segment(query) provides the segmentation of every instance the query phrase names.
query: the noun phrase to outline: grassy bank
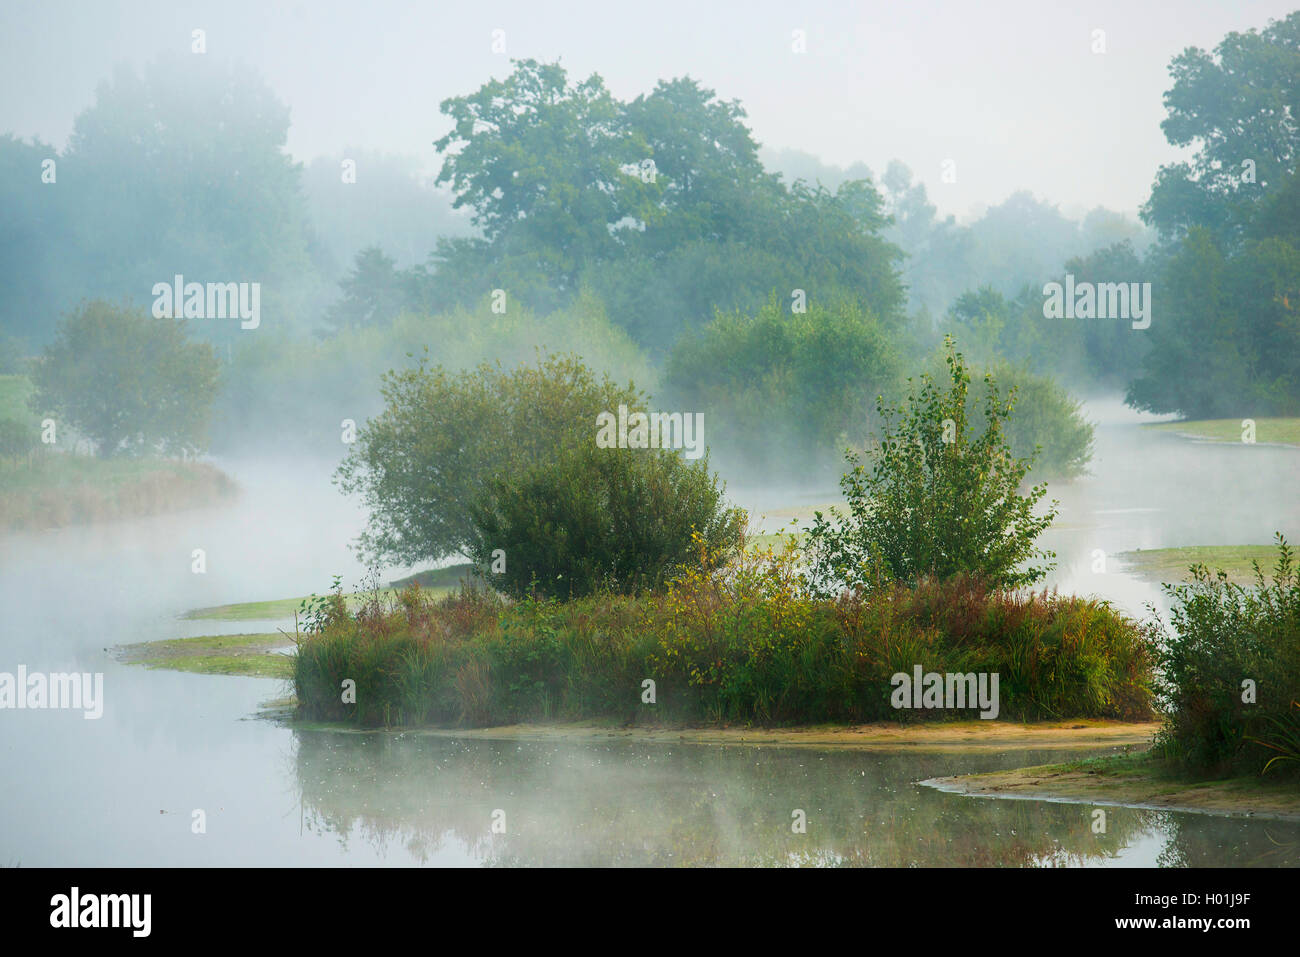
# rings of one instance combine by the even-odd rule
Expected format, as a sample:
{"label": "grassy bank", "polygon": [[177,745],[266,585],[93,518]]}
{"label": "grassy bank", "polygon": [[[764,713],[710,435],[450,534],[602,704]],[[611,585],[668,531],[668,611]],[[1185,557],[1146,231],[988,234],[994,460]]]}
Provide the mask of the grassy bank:
{"label": "grassy bank", "polygon": [[291,678],[293,670],[292,656],[282,652],[294,642],[292,636],[279,633],[248,634],[196,637],[126,645],[115,649],[116,656],[125,663],[185,672],[280,678]]}
{"label": "grassy bank", "polygon": [[121,457],[109,459],[40,450],[23,460],[0,461],[0,530],[39,530],[139,517],[215,503],[236,495],[237,487],[230,478],[210,464],[165,459]]}
{"label": "grassy bank", "polygon": [[1256,581],[1252,562],[1258,562],[1262,568],[1269,569],[1277,554],[1275,545],[1234,545],[1229,546],[1200,546],[1158,549],[1144,549],[1119,553],[1119,557],[1128,570],[1149,581],[1171,583],[1185,581],[1192,566],[1202,564],[1215,571],[1223,570],[1230,580],[1240,584],[1248,584]]}
{"label": "grassy bank", "polygon": [[1149,751],[1136,754],[1097,757],[1068,763],[1036,766],[1016,770],[934,779],[930,784],[967,795],[1058,800],[1082,803],[1148,807],[1188,811],[1241,814],[1300,821],[1300,790],[1295,779],[1240,775],[1215,779],[1191,778],[1178,766]]}
{"label": "grassy bank", "polygon": [[[292,620],[295,614],[311,596],[229,604],[194,609],[181,616],[184,620],[250,621],[255,620]],[[380,590],[379,596],[387,600],[394,599],[401,589],[417,583],[430,598],[448,594],[456,585],[470,580],[472,569],[470,564],[459,564],[445,568],[423,572],[392,582],[388,588]],[[343,596],[349,607],[356,610],[369,596],[354,593]]]}
{"label": "grassy bank", "polygon": [[[458,725],[483,727],[521,722],[607,718],[628,722],[789,725],[974,717],[975,710],[897,710],[891,704],[891,676],[898,672],[983,673],[999,675],[1000,718],[1022,720],[1074,717],[1148,719],[1153,650],[1142,627],[1099,602],[1076,598],[990,591],[962,579],[827,601],[800,593],[791,567],[758,558],[719,576],[688,572],[664,593],[635,597],[603,595],[560,603],[527,600],[514,603],[472,588],[435,600],[410,587],[391,602],[379,595],[354,612],[339,594],[318,613],[296,657],[294,680],[302,717],[372,726]],[[348,680],[355,683],[355,702],[339,692]]]}
{"label": "grassy bank", "polygon": [[[1242,419],[1192,420],[1143,425],[1147,429],[1173,433],[1193,438],[1222,442],[1242,443]],[[1300,417],[1255,418],[1255,443],[1281,444],[1300,446]]]}

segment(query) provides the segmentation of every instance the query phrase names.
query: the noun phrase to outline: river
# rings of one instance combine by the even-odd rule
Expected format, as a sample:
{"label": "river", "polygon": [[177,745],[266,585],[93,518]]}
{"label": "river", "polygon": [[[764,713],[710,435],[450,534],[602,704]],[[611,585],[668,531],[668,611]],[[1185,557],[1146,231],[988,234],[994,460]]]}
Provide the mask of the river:
{"label": "river", "polygon": [[[1300,864],[1300,824],[1109,807],[1104,833],[1095,833],[1089,805],[971,798],[921,787],[927,777],[1061,760],[1084,752],[929,753],[650,743],[631,740],[500,741],[428,735],[305,731],[253,716],[260,704],[284,692],[277,681],[148,670],[120,665],[108,651],[117,644],[192,635],[269,630],[284,623],[180,621],[187,608],[324,591],[336,573],[350,586],[364,573],[348,549],[365,516],[330,485],[327,469],[223,461],[245,492],[233,505],[100,526],[0,538],[0,671],[103,672],[105,704],[100,720],[60,711],[0,711],[0,865],[203,865],[766,864],[1179,866]],[[1129,548],[1269,542],[1275,530],[1295,532],[1300,510],[1293,483],[1300,470],[1300,449],[1201,443],[1139,429],[1137,416],[1113,403],[1089,406],[1099,429],[1091,476],[1049,491],[1062,502],[1058,526],[1044,538],[1060,562],[1048,584],[1109,599],[1132,614],[1166,608],[1160,589],[1124,572],[1114,554]],[[740,504],[764,506],[763,494],[739,491]],[[824,491],[801,496],[810,505],[835,497]],[[207,571],[194,572],[194,549],[202,549]],[[1106,554],[1105,572],[1094,572],[1095,549]],[[195,834],[196,811],[203,811],[204,831]]]}

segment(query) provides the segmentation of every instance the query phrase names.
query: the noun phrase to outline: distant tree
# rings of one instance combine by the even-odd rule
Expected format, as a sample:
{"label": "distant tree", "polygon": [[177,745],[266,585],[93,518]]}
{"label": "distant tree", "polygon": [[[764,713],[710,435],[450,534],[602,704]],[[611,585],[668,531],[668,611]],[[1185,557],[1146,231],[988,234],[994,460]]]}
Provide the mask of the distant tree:
{"label": "distant tree", "polygon": [[353,328],[383,324],[392,320],[404,309],[416,305],[409,276],[396,268],[396,262],[375,245],[359,251],[351,272],[339,283],[343,295],[325,314],[326,323],[334,329]]}
{"label": "distant tree", "polygon": [[808,536],[812,581],[818,589],[869,588],[886,579],[910,584],[927,575],[945,579],[965,572],[995,586],[1018,587],[1039,581],[1051,566],[1025,567],[1027,560],[1054,557],[1033,544],[1055,519],[1056,503],[1039,516],[1033,510],[1047,490],[1041,483],[1022,495],[1020,487],[1029,469],[1030,460],[1014,458],[1003,427],[1014,409],[1014,390],[1005,400],[989,374],[982,428],[972,428],[967,418],[970,377],[964,359],[948,338],[945,343],[950,387],[942,390],[927,373],[905,404],[891,409],[878,399],[878,410],[883,423],[870,472],[853,451],[846,456],[851,467],[841,480],[849,514],[817,512]]}
{"label": "distant tree", "polygon": [[439,107],[452,121],[453,129],[433,144],[444,156],[437,183],[449,185],[456,196],[455,207],[469,207],[488,244],[528,249],[549,263],[560,283],[575,286],[579,264],[610,257],[616,244],[613,233],[640,209],[654,188],[624,169],[648,157],[646,145],[627,127],[620,104],[608,93],[599,75],[572,84],[562,66],[519,59],[507,79],[489,81],[473,94],[444,100]]}
{"label": "distant tree", "polygon": [[774,298],[755,313],[720,314],[713,322],[680,338],[667,359],[663,386],[679,406],[703,411],[711,427],[711,446],[730,462],[804,476],[821,467],[832,466],[844,444],[865,441],[875,394],[892,391],[900,377],[899,351],[891,336],[874,315],[852,304],[811,305],[806,312],[790,315]]}
{"label": "distant tree", "polygon": [[1258,31],[1230,32],[1211,53],[1192,46],[1174,58],[1169,69],[1174,84],[1163,96],[1168,114],[1161,127],[1171,145],[1197,150],[1191,160],[1162,166],[1141,216],[1167,239],[1179,239],[1195,226],[1207,227],[1219,239],[1235,240],[1260,201],[1300,165],[1300,14],[1298,10]]}
{"label": "distant tree", "polygon": [[[153,284],[183,273],[189,281],[253,281],[263,284],[263,315],[292,316],[323,285],[310,251],[306,204],[301,191],[301,169],[286,150],[290,111],[258,76],[211,53],[206,56],[163,57],[137,70],[123,66],[97,88],[94,102],[76,117],[67,147],[59,162],[59,186],[43,188],[63,193],[74,212],[66,272],[74,275],[75,294],[133,298],[147,296]],[[195,331],[201,337],[232,339],[239,333],[238,324],[216,323]]]}
{"label": "distant tree", "polygon": [[434,255],[431,300],[464,304],[481,301],[495,287],[539,312],[564,306],[585,289],[604,299],[610,315],[652,353],[663,355],[682,330],[706,323],[717,309],[754,311],[773,293],[785,298],[800,288],[811,301],[855,298],[888,325],[900,319],[904,293],[896,268],[901,252],[880,235],[888,220],[875,186],[863,179],[841,183],[835,191],[798,182],[788,186],[763,169],[742,108],[688,77],[660,82],[652,92],[626,104],[611,97],[598,75],[573,84],[559,65],[522,60],[505,80],[491,81],[472,94],[444,101],[441,109],[453,119],[454,129],[434,144],[445,156],[439,182],[452,187],[458,206],[471,208],[483,236],[443,240]]}
{"label": "distant tree", "polygon": [[211,407],[217,392],[219,365],[211,344],[189,341],[183,320],[153,318],[145,311],[97,300],[79,306],[58,326],[55,337],[33,364],[34,391],[28,402],[33,411],[46,413],[90,439],[102,458],[126,452],[195,453],[205,448]]}

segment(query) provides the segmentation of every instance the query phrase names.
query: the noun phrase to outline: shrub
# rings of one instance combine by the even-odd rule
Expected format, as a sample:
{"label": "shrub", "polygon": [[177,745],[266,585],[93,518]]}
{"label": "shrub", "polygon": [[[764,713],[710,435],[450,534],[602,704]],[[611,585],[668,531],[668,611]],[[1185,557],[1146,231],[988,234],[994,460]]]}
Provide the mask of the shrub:
{"label": "shrub", "polygon": [[183,320],[151,317],[144,311],[97,300],[82,304],[59,325],[55,339],[32,365],[33,393],[28,403],[33,411],[50,412],[92,440],[101,456],[108,457],[122,450],[190,453],[205,448],[210,411],[218,386],[218,362],[211,344],[189,341]]}
{"label": "shrub", "polygon": [[38,447],[37,434],[29,424],[9,418],[0,418],[0,459],[12,461],[27,457]]}
{"label": "shrub", "polygon": [[418,367],[384,376],[385,409],[358,431],[356,442],[336,474],[336,481],[345,492],[360,494],[370,510],[370,524],[359,540],[363,551],[374,559],[410,564],[480,551],[479,533],[469,509],[495,477],[522,473],[568,449],[594,444],[597,414],[624,404],[631,409],[644,408],[644,397],[633,385],[617,386],[607,376],[600,380],[575,356],[548,356],[509,372],[488,364],[455,374],[421,361]]}
{"label": "shrub", "polygon": [[[1006,441],[1012,455],[1017,458],[1032,459],[1032,474],[1045,477],[1074,478],[1084,473],[1092,455],[1095,428],[1083,416],[1080,402],[1050,377],[1033,375],[1025,366],[1003,361],[990,365],[989,370],[998,387],[1015,389],[1015,413],[1004,424]],[[985,389],[977,389],[981,396],[972,396],[972,404],[982,398]]]}
{"label": "shrub", "polygon": [[[899,712],[890,706],[891,676],[920,664],[928,671],[1000,674],[1000,716],[1022,718],[1103,717],[1137,719],[1150,717],[1153,648],[1148,630],[1099,601],[996,590],[965,576],[825,598],[808,589],[797,547],[741,550],[731,562],[722,563],[697,532],[697,558],[661,590],[634,598],[600,593],[562,603],[532,597],[514,603],[473,587],[432,602],[414,588],[377,610],[332,611],[298,644],[294,687],[304,716],[370,724],[500,724],[527,720],[605,718],[626,722],[737,721],[770,724],[935,718],[952,711]],[[356,681],[356,703],[342,703],[338,689],[346,677]],[[642,702],[645,679],[657,683],[654,706]]]}
{"label": "shrub", "polygon": [[772,299],[754,315],[722,314],[697,333],[686,333],[674,347],[666,365],[665,387],[685,407],[702,409],[716,424],[718,455],[743,467],[761,466],[806,476],[811,469],[833,468],[840,448],[864,441],[871,422],[873,396],[892,390],[899,378],[897,351],[889,332],[873,314],[854,304],[810,305],[805,313],[792,314]]}
{"label": "shrub", "polygon": [[927,373],[907,404],[891,410],[877,400],[883,426],[870,474],[853,451],[846,454],[852,468],[840,480],[850,510],[847,517],[832,507],[829,518],[818,511],[808,535],[812,578],[818,588],[832,592],[842,587],[868,589],[887,579],[910,585],[929,575],[943,580],[966,572],[994,586],[1015,587],[1040,581],[1050,566],[1021,568],[1029,558],[1053,558],[1052,553],[1035,549],[1034,541],[1055,519],[1055,503],[1041,516],[1033,510],[1047,489],[1041,483],[1022,495],[1019,490],[1030,461],[1012,456],[1003,429],[1015,405],[1014,389],[1004,402],[992,375],[985,375],[986,396],[983,428],[977,432],[967,422],[970,377],[963,358],[948,337],[945,341],[951,387],[943,392]]}
{"label": "shrub", "polygon": [[706,458],[690,464],[677,453],[655,449],[604,449],[586,445],[559,453],[555,458],[492,481],[488,490],[470,509],[479,534],[472,558],[482,567],[497,569],[497,551],[504,552],[504,567],[492,582],[515,598],[534,593],[568,599],[598,592],[633,593],[660,587],[692,553],[691,533],[698,529],[712,548],[724,557],[738,539],[744,518],[740,509],[725,509],[716,476],[710,477]]}
{"label": "shrub", "polygon": [[[1203,564],[1190,567],[1190,582],[1164,586],[1174,603],[1171,612],[1172,635],[1166,633],[1162,622],[1155,620],[1165,640],[1161,651],[1159,691],[1167,714],[1158,741],[1166,754],[1192,770],[1218,772],[1271,768],[1294,770],[1300,755],[1300,644],[1300,580],[1293,563],[1293,553],[1280,532],[1277,537],[1278,557],[1270,583],[1256,562],[1254,587],[1235,585],[1222,570],[1214,575]],[[1246,680],[1254,682],[1254,695],[1247,694]]]}

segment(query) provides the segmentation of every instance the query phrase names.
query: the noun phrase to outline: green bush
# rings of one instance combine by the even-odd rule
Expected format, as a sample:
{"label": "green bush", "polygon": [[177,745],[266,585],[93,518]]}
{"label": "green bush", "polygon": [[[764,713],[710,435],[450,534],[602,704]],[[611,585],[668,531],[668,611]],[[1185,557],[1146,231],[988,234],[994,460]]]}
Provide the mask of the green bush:
{"label": "green bush", "polygon": [[1054,521],[1055,503],[1042,516],[1033,513],[1047,486],[1037,484],[1022,495],[1020,489],[1031,462],[1013,456],[1003,430],[1014,408],[1014,392],[1004,401],[991,375],[985,375],[984,421],[978,430],[968,424],[970,378],[963,357],[946,337],[947,362],[951,386],[942,391],[928,374],[922,376],[921,387],[904,406],[889,410],[881,399],[877,405],[883,423],[870,474],[852,450],[847,455],[851,468],[840,481],[850,511],[847,517],[832,507],[829,517],[818,511],[808,537],[812,578],[817,587],[832,593],[842,588],[868,589],[887,579],[910,585],[929,575],[941,579],[967,573],[998,587],[1015,587],[1039,581],[1050,567],[1022,567],[1028,559],[1054,557],[1033,547],[1035,539]]}
{"label": "green bush", "polygon": [[[744,550],[730,563],[722,566],[697,537],[701,555],[662,590],[636,598],[600,593],[562,603],[531,598],[515,603],[472,586],[434,602],[413,587],[385,606],[377,599],[352,614],[341,601],[302,638],[295,661],[295,690],[303,716],[371,725],[423,723],[485,725],[535,720],[603,718],[631,723],[738,721],[774,724],[974,717],[974,711],[896,711],[891,704],[891,675],[922,665],[927,671],[998,673],[1000,718],[1150,718],[1153,647],[1148,631],[1101,601],[1000,591],[964,577],[826,599],[806,588],[797,547],[780,552]],[[356,702],[342,702],[340,688],[346,678],[356,682]],[[647,678],[655,682],[655,703],[644,701]]]}
{"label": "green bush", "polygon": [[147,311],[96,300],[81,304],[58,325],[55,338],[32,365],[33,392],[28,401],[32,412],[48,411],[64,426],[70,426],[94,442],[99,455],[107,458],[121,451],[141,452],[190,453],[205,449],[212,404],[217,393],[219,365],[212,345],[190,340],[185,320],[152,317]]}
{"label": "green bush", "polygon": [[[1037,477],[1074,478],[1084,473],[1091,459],[1095,428],[1083,416],[1080,402],[1072,398],[1065,389],[1051,378],[1035,375],[1024,366],[1002,361],[988,366],[989,371],[1000,388],[1015,390],[1015,413],[1003,425],[1010,453],[1017,459],[1032,459],[1032,474]],[[977,388],[971,402],[983,400],[986,389]]]}
{"label": "green bush", "polygon": [[741,510],[723,508],[723,490],[709,473],[706,459],[691,463],[675,452],[656,449],[605,449],[585,445],[561,452],[549,460],[494,480],[470,510],[479,533],[472,557],[478,565],[500,572],[491,577],[492,583],[515,598],[534,593],[568,599],[602,590],[626,594],[661,587],[675,570],[693,556],[692,531],[699,530],[710,547],[722,554],[739,540],[744,518]]}
{"label": "green bush", "polygon": [[[1279,556],[1270,582],[1255,562],[1256,582],[1252,588],[1233,584],[1222,571],[1212,575],[1204,565],[1192,565],[1190,582],[1164,586],[1174,603],[1171,613],[1172,634],[1164,634],[1163,623],[1157,622],[1165,639],[1160,655],[1160,691],[1166,718],[1158,739],[1165,753],[1191,770],[1217,772],[1271,768],[1295,771],[1300,764],[1300,580],[1294,565],[1292,551],[1280,533],[1277,537]],[[1253,682],[1253,695],[1247,692],[1246,681]]]}
{"label": "green bush", "polygon": [[38,447],[37,434],[29,424],[9,418],[0,418],[0,460],[16,460],[27,456]]}
{"label": "green bush", "polygon": [[457,373],[421,362],[418,367],[384,376],[384,411],[361,427],[351,450],[335,475],[342,490],[360,495],[370,510],[370,523],[359,541],[364,552],[376,559],[407,565],[499,547],[482,541],[470,509],[495,478],[525,473],[567,450],[595,445],[598,415],[624,404],[635,411],[644,408],[644,396],[631,383],[619,387],[607,376],[600,379],[576,356],[548,356],[510,371],[487,364]]}
{"label": "green bush", "polygon": [[806,479],[811,470],[832,470],[844,445],[864,442],[872,422],[873,399],[879,394],[892,392],[899,378],[898,350],[888,330],[871,313],[851,304],[809,305],[805,313],[791,314],[788,306],[771,299],[755,315],[721,315],[697,333],[687,333],[675,346],[665,367],[665,388],[677,404],[704,411],[713,425],[711,446],[720,458],[743,468],[763,467],[766,471],[783,471]]}

